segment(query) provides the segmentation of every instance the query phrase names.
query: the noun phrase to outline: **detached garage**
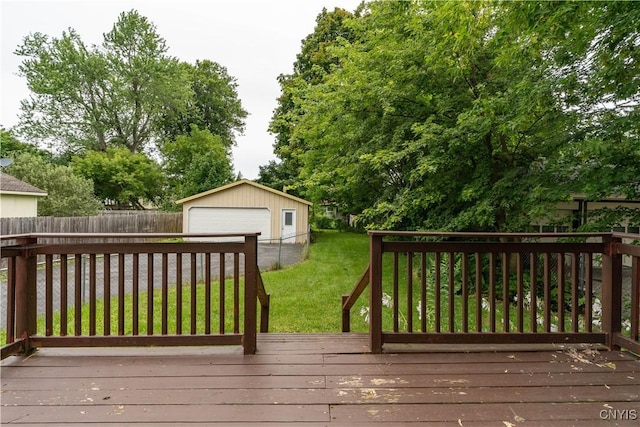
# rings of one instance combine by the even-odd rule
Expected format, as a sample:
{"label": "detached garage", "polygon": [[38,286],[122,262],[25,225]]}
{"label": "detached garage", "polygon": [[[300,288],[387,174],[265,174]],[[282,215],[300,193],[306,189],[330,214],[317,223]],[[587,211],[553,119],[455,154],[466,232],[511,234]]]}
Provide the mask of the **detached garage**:
{"label": "detached garage", "polygon": [[309,210],[311,203],[283,192],[246,180],[242,180],[176,201],[183,206],[183,233],[247,233],[260,232],[259,242],[276,243],[282,238],[282,243],[306,243],[309,229]]}

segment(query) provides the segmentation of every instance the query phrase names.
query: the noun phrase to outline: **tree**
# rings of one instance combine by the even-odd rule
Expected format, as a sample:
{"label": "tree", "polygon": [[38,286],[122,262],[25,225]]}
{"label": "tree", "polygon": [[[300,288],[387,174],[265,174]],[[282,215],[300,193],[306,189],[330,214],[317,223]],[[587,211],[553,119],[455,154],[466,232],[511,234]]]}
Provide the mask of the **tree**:
{"label": "tree", "polygon": [[311,200],[334,199],[343,210],[360,214],[360,220],[370,227],[401,229],[411,228],[457,230],[521,231],[560,200],[566,199],[571,189],[559,186],[552,165],[560,157],[576,115],[563,110],[556,96],[557,78],[542,52],[536,49],[504,49],[512,44],[524,48],[526,44],[513,29],[517,25],[500,12],[503,4],[481,2],[372,2],[363,17],[349,20],[357,37],[332,48],[339,62],[319,83],[301,85],[293,104],[301,113],[288,140],[305,141],[308,147],[294,156],[301,163],[300,176]]}
{"label": "tree", "polygon": [[162,153],[165,159],[164,164],[164,170],[168,178],[168,190],[165,197],[165,205],[170,206],[176,200],[214,188],[232,181],[234,177],[230,157],[230,152],[221,136],[212,134],[208,129],[199,129],[196,125],[192,125],[190,135],[180,135],[175,140],[165,142]]}
{"label": "tree", "polygon": [[34,154],[49,160],[53,157],[51,153],[45,150],[39,149],[36,146],[22,142],[15,136],[13,132],[2,127],[0,127],[0,157],[5,158],[14,157],[21,153],[27,153]]}
{"label": "tree", "polygon": [[[640,198],[640,68],[640,53],[637,48],[640,43],[640,4],[632,2],[569,2],[563,3],[523,2],[513,4],[505,13],[512,22],[527,23],[520,26],[520,35],[545,54],[554,75],[558,76],[556,93],[564,111],[576,111],[579,118],[571,133],[571,143],[563,147],[563,161],[558,163],[560,181],[569,182],[590,201],[612,196],[624,196],[632,200]],[[640,226],[640,210],[617,209],[613,211],[594,212],[585,229],[609,229],[627,221]]]}
{"label": "tree", "polygon": [[125,148],[108,148],[105,152],[91,151],[83,157],[75,157],[72,161],[71,166],[76,173],[93,181],[95,185],[95,192],[97,197],[106,202],[110,201],[136,209],[144,209],[144,202],[157,203],[164,191],[164,176],[159,165],[141,153],[133,153]]}
{"label": "tree", "polygon": [[136,11],[121,14],[110,32],[106,33],[101,47],[87,46],[73,29],[64,32],[60,38],[51,38],[40,33],[28,35],[15,53],[24,58],[19,73],[26,78],[32,96],[21,102],[20,132],[31,140],[42,142],[52,141],[65,150],[76,152],[87,150],[105,151],[110,146],[123,146],[134,152],[150,149],[160,136],[159,125],[167,110],[180,111],[191,96],[187,76],[177,60],[168,56],[166,42],[157,34],[156,27]]}
{"label": "tree", "polygon": [[244,120],[248,113],[243,109],[237,93],[237,84],[235,79],[228,75],[226,68],[212,61],[206,60],[196,62],[195,66],[185,63],[181,64],[187,76],[193,96],[184,109],[168,110],[163,125],[164,137],[172,141],[180,135],[188,135],[191,131],[191,126],[195,124],[198,128],[208,130],[211,134],[220,136],[221,140],[225,147],[229,148],[235,144],[235,133],[244,131]]}
{"label": "tree", "polygon": [[94,197],[92,181],[74,174],[71,168],[64,166],[57,166],[50,163],[38,155],[31,153],[21,153],[16,156],[12,165],[7,168],[7,173],[19,179],[46,191],[48,195],[38,200],[38,215],[63,217],[74,216],[88,216],[97,214],[102,208],[102,204]]}
{"label": "tree", "polygon": [[[276,186],[280,189],[286,186],[295,193],[304,193],[303,184],[298,178],[301,167],[299,156],[308,149],[308,144],[299,133],[294,132],[300,118],[305,113],[300,104],[303,88],[321,83],[325,75],[329,74],[334,68],[339,67],[339,59],[333,50],[336,46],[354,39],[356,35],[347,22],[353,15],[345,10],[336,8],[331,13],[325,9],[316,17],[316,26],[313,32],[303,40],[301,50],[293,66],[293,73],[288,75],[279,75],[278,80],[282,90],[268,130],[275,135],[274,151],[281,161],[261,168],[259,181],[267,185]],[[272,181],[276,174],[278,176],[277,181]]]}

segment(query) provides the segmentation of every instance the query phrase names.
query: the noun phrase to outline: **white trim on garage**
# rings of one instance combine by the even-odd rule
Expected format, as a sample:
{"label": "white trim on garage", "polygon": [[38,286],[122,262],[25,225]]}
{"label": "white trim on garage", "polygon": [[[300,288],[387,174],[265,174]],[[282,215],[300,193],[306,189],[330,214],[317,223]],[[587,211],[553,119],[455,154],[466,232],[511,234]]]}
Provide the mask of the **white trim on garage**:
{"label": "white trim on garage", "polygon": [[[188,209],[188,233],[253,233],[257,232],[261,233],[258,240],[267,240],[271,238],[271,213],[269,208],[229,207],[201,207],[195,206]],[[218,241],[222,241],[237,240],[232,238],[217,238],[211,240]]]}

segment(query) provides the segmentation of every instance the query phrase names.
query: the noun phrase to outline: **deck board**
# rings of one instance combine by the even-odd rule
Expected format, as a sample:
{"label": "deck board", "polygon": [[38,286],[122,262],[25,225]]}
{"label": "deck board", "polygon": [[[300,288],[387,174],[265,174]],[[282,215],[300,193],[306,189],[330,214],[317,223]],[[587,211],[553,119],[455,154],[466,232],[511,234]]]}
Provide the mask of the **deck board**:
{"label": "deck board", "polygon": [[[529,351],[523,347],[475,348],[446,353],[441,347],[419,353],[412,349],[407,353],[368,354],[368,340],[365,335],[351,334],[331,335],[265,334],[258,337],[257,355],[244,355],[237,347],[209,348],[44,349],[27,358],[11,357],[1,363],[1,423],[26,426],[91,425],[96,426],[135,425],[220,425],[249,426],[322,425],[349,426],[370,425],[391,426],[411,423],[444,426],[534,425],[538,426],[637,425],[640,414],[640,361],[629,353],[601,351],[585,346],[562,346]],[[617,420],[602,419],[602,410],[618,411]]]}

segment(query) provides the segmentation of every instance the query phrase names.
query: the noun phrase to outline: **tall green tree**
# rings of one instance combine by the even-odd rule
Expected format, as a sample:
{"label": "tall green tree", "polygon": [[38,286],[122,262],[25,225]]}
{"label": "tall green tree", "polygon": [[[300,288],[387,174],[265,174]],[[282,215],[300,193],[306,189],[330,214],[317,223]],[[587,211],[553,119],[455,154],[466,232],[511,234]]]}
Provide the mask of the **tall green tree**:
{"label": "tall green tree", "polygon": [[165,159],[163,167],[168,179],[168,189],[165,194],[165,207],[175,207],[174,202],[179,199],[212,189],[232,181],[234,177],[231,162],[230,150],[221,135],[213,135],[209,129],[199,129],[196,125],[192,125],[190,133],[186,135],[179,135],[175,140],[165,142],[162,153]]}
{"label": "tall green tree", "polygon": [[79,152],[83,150],[105,151],[109,146],[124,146],[134,153],[153,148],[160,135],[160,123],[167,110],[181,111],[192,95],[186,74],[176,59],[168,56],[165,40],[158,34],[155,26],[135,10],[121,14],[110,32],[104,34],[102,46],[87,46],[74,29],[70,29],[59,38],[52,38],[37,32],[27,36],[15,52],[23,58],[19,73],[26,78],[31,95],[21,103],[20,133],[33,141],[47,142],[52,141],[65,151]]}
{"label": "tall green tree", "polygon": [[283,74],[278,77],[281,93],[268,130],[275,135],[274,151],[280,160],[261,168],[259,182],[280,190],[286,185],[295,195],[304,192],[301,180],[297,179],[301,166],[299,155],[308,149],[308,144],[299,133],[294,132],[300,117],[305,113],[301,108],[301,97],[304,97],[302,89],[321,83],[325,76],[339,65],[339,59],[333,48],[356,38],[353,29],[346,23],[354,14],[336,7],[331,13],[325,9],[317,16],[315,30],[302,41],[301,50],[297,57],[291,74]]}
{"label": "tall green tree", "polygon": [[46,161],[43,157],[33,153],[24,152],[15,156],[14,161],[6,170],[8,174],[46,191],[48,195],[38,201],[38,215],[63,217],[76,216],[87,216],[96,215],[103,207],[102,203],[96,199],[93,192],[94,188],[92,180],[74,174],[72,169],[67,166],[55,165]]}
{"label": "tall green tree", "polygon": [[11,130],[7,130],[0,126],[0,157],[5,158],[12,158],[22,153],[29,153],[38,155],[46,159],[50,159],[53,157],[51,153],[45,150],[39,149],[35,145],[24,143],[18,139]]}
{"label": "tall green tree", "polygon": [[163,124],[164,139],[173,140],[180,135],[190,135],[192,125],[208,130],[211,134],[219,136],[225,147],[229,148],[235,144],[235,134],[244,132],[244,120],[247,116],[247,112],[243,108],[237,94],[237,84],[235,79],[229,75],[226,68],[215,62],[208,60],[198,61],[194,65],[182,63],[183,70],[187,76],[193,95],[184,109],[175,109],[167,111]]}
{"label": "tall green tree", "polygon": [[303,156],[303,176],[319,194],[314,196],[340,200],[351,209],[361,210],[363,219],[371,226],[390,228],[412,228],[509,231],[523,228],[549,201],[544,168],[539,167],[542,156],[555,156],[565,124],[538,56],[532,55],[514,62],[501,57],[503,35],[496,32],[495,14],[489,2],[378,2],[370,5],[370,13],[356,22],[362,35],[358,41],[342,49],[342,66],[330,74],[323,83],[306,91],[308,112],[299,127],[313,146]]}
{"label": "tall green tree", "polygon": [[165,177],[162,172],[160,165],[141,153],[133,153],[125,148],[115,148],[111,147],[104,152],[91,151],[82,157],[75,157],[70,165],[77,174],[93,181],[95,185],[95,196],[106,203],[113,202],[135,209],[144,209],[146,203],[155,204],[159,202],[164,190]]}
{"label": "tall green tree", "polygon": [[[521,36],[546,55],[558,82],[556,93],[565,111],[576,111],[579,119],[571,133],[571,143],[563,147],[562,181],[572,182],[577,191],[591,200],[614,196],[622,196],[632,200],[640,200],[640,53],[637,48],[640,44],[640,4],[633,2],[575,2],[525,2],[514,4],[504,12],[512,22],[527,23],[520,26]],[[613,211],[594,212],[587,228],[607,229],[628,222],[639,226],[640,210],[617,209]]]}

